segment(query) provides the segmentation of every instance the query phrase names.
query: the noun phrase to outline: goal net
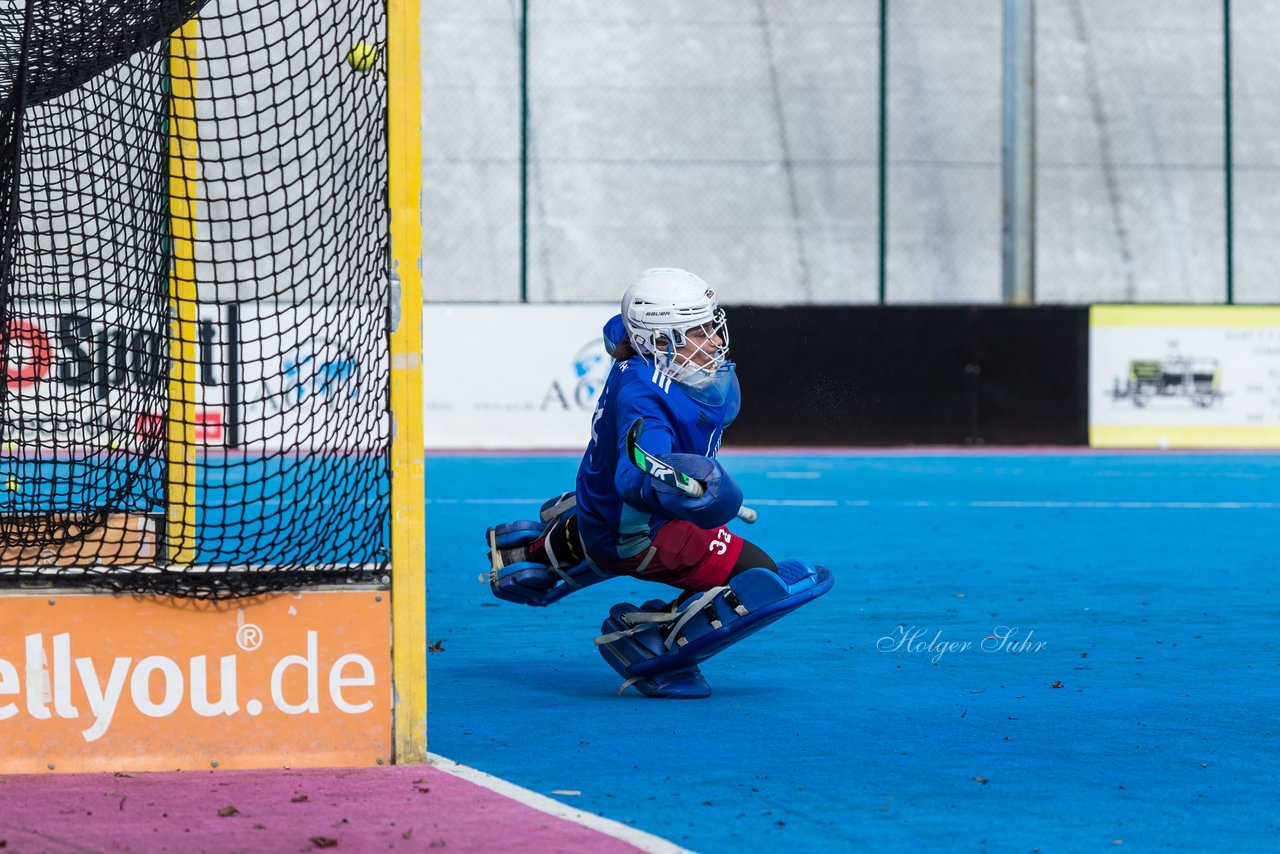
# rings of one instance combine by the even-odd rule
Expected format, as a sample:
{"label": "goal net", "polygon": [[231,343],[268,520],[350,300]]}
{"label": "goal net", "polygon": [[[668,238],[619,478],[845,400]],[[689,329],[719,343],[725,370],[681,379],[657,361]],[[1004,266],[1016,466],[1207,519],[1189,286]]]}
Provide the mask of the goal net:
{"label": "goal net", "polygon": [[389,241],[385,0],[12,0],[0,3],[0,227],[0,337],[5,373],[0,409],[0,583],[90,583],[124,590],[208,597],[243,595],[306,584],[386,580],[390,532],[390,335],[394,323]]}

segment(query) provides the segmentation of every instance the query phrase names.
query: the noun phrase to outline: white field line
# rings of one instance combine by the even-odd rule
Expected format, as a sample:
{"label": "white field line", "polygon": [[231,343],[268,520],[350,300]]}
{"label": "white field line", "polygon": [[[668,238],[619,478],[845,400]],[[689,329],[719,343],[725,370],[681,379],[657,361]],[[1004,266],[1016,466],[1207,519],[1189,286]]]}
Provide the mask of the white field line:
{"label": "white field line", "polygon": [[[759,498],[748,495],[747,502],[755,506],[802,507],[812,508],[851,507],[979,508],[994,509],[1006,508],[1047,509],[1238,509],[1271,510],[1280,509],[1280,502],[1128,501],[1053,501],[985,500],[963,501],[908,500],[796,499]],[[504,505],[517,506],[540,505],[545,499],[523,498],[489,499],[475,498],[427,498],[425,504],[454,505]]]}
{"label": "white field line", "polygon": [[693,854],[688,850],[661,838],[625,824],[572,808],[561,802],[471,767],[460,764],[434,753],[428,753],[428,762],[434,768],[494,792],[543,813],[578,824],[624,842],[651,854]]}
{"label": "white field line", "polygon": [[747,500],[753,505],[769,506],[827,507],[840,506],[841,502],[836,500],[814,499],[762,499],[752,498]]}
{"label": "white field line", "polygon": [[1183,502],[1133,501],[976,501],[969,502],[969,506],[999,508],[1008,507],[1062,508],[1136,509],[1280,509],[1280,503],[1272,502]]}

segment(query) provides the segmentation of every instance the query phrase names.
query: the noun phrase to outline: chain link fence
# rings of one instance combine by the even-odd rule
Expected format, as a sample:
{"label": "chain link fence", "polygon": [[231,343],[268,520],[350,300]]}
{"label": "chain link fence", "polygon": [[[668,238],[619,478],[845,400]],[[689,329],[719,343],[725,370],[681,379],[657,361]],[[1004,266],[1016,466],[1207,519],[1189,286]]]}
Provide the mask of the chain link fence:
{"label": "chain link fence", "polygon": [[[654,265],[685,266],[702,274],[735,303],[993,303],[1001,301],[1003,1],[997,0],[525,0],[424,0],[424,270],[429,301],[613,301],[636,271]],[[1280,1],[1036,0],[1036,296],[1039,303],[1280,301],[1280,101]]]}

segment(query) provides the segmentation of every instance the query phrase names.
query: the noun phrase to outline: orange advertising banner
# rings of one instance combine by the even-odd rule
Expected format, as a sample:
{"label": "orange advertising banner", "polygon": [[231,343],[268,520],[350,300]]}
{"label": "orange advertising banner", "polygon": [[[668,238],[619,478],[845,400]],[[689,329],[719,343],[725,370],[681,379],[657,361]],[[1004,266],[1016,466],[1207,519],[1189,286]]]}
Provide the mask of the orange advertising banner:
{"label": "orange advertising banner", "polygon": [[9,594],[0,600],[0,773],[370,765],[392,760],[391,616],[389,591],[368,589],[287,593],[214,603],[169,597],[65,593]]}

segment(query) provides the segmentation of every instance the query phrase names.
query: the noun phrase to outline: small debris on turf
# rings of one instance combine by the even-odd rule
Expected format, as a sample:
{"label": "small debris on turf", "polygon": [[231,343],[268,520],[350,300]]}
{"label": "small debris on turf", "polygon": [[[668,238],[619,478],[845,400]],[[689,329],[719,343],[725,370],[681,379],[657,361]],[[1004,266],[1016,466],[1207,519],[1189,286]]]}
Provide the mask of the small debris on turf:
{"label": "small debris on turf", "polygon": [[310,841],[315,848],[330,848],[337,847],[338,843],[337,839],[329,837],[319,836],[310,837]]}
{"label": "small debris on turf", "polygon": [[404,840],[409,840],[412,838],[413,830],[409,829],[402,834],[401,837]]}
{"label": "small debris on turf", "polygon": [[989,782],[988,778],[982,777],[980,776],[976,776],[971,779],[985,786]]}
{"label": "small debris on turf", "polygon": [[125,778],[136,779],[137,775],[135,773],[123,771],[119,771],[114,773],[114,778]]}
{"label": "small debris on turf", "polygon": [[119,811],[123,812],[125,803],[126,799],[127,801],[127,796],[122,796],[119,801],[118,807]]}
{"label": "small debris on turf", "polygon": [[238,809],[233,806],[226,806],[217,811],[218,816],[223,817],[228,817],[237,815],[239,813]]}
{"label": "small debris on turf", "polygon": [[415,789],[420,793],[430,793],[430,787],[420,786]]}
{"label": "small debris on turf", "polygon": [[440,848],[447,847],[446,841],[442,838],[438,838],[434,840],[429,844],[429,848]]}
{"label": "small debris on turf", "polygon": [[577,796],[581,795],[581,790],[576,790],[558,789],[551,792],[553,795],[572,796]]}
{"label": "small debris on turf", "polygon": [[259,823],[253,825],[253,829],[257,830],[261,830],[265,829],[265,825]]}
{"label": "small debris on turf", "polygon": [[428,647],[428,652],[441,652],[445,651],[443,645],[443,641],[437,641]]}
{"label": "small debris on turf", "polygon": [[308,795],[302,794],[291,798],[291,803],[298,803],[307,802],[309,799]]}
{"label": "small debris on turf", "polygon": [[1064,687],[1062,682],[1060,681],[1054,681],[1051,686],[1052,688],[1057,689]]}

